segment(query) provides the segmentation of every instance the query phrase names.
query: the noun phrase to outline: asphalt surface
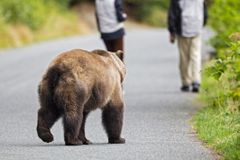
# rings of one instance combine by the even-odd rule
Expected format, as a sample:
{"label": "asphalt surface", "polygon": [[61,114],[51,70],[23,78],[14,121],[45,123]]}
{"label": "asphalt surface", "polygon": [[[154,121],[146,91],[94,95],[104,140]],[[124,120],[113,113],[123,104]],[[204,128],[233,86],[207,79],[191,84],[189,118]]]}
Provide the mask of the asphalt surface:
{"label": "asphalt surface", "polygon": [[191,128],[190,121],[192,115],[199,109],[195,101],[196,95],[189,93],[180,93],[180,82],[178,68],[178,55],[176,45],[169,44],[167,31],[155,29],[138,29],[140,30],[128,31],[126,38],[126,54],[127,76],[124,87],[125,89],[125,100],[126,106],[124,116],[124,123],[122,136],[126,138],[126,144],[111,145],[107,143],[107,138],[105,133],[101,124],[101,113],[99,110],[92,112],[87,120],[86,129],[86,136],[94,143],[87,146],[64,146],[62,124],[60,120],[56,123],[52,129],[54,136],[54,142],[49,144],[42,142],[37,136],[36,131],[37,111],[39,107],[37,95],[37,86],[45,69],[49,63],[55,56],[61,52],[75,48],[80,48],[90,50],[104,47],[98,35],[68,38],[60,40],[45,42],[21,48],[0,51],[0,160],[42,160],[46,159],[53,160],[156,160],[209,160],[214,158],[210,151],[203,146],[197,139]]}

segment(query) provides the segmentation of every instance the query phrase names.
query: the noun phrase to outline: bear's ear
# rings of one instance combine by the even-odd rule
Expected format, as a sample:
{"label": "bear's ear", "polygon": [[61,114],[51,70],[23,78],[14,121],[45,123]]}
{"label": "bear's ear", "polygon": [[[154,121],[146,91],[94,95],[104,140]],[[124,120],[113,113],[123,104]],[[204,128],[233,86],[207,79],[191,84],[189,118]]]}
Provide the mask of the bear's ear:
{"label": "bear's ear", "polygon": [[116,53],[116,54],[121,61],[123,61],[124,56],[124,52],[122,50],[118,50]]}

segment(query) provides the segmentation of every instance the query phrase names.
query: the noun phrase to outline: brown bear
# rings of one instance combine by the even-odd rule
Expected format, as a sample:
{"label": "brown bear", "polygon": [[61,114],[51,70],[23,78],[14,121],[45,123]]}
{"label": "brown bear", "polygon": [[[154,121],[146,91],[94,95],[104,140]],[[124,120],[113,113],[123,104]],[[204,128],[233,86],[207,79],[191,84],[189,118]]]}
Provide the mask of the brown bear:
{"label": "brown bear", "polygon": [[102,109],[102,121],[107,134],[109,143],[125,143],[125,139],[120,136],[122,128],[123,118],[124,104],[122,90],[122,85],[125,75],[125,67],[124,65],[117,55],[121,56],[122,52],[120,50],[116,53],[100,50],[95,50],[91,52],[79,49],[75,49],[61,54],[51,62],[39,85],[38,93],[39,93],[40,108],[38,112],[38,116],[37,131],[38,135],[43,141],[48,143],[53,141],[53,136],[50,131],[50,129],[59,117],[63,117],[64,135],[65,145],[72,145],[89,144],[90,142],[85,136],[85,122],[89,112],[98,108]]}

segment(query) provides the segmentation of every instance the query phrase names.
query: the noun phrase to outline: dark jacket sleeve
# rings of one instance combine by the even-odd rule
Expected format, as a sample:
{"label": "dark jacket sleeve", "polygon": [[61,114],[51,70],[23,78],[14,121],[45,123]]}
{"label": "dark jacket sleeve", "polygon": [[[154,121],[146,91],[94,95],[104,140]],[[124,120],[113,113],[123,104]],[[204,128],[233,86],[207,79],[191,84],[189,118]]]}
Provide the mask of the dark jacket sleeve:
{"label": "dark jacket sleeve", "polygon": [[96,10],[95,12],[95,15],[97,26],[98,31],[100,31],[100,27],[99,20]]}
{"label": "dark jacket sleeve", "polygon": [[174,0],[171,0],[170,3],[170,5],[168,11],[168,29],[171,34],[175,34],[176,32],[176,23],[175,25],[176,21],[176,17],[175,13],[177,13],[173,10],[177,7],[173,5],[175,5]]}
{"label": "dark jacket sleeve", "polygon": [[118,22],[122,22],[126,20],[127,16],[126,17],[126,13],[124,13],[123,5],[122,0],[115,0],[116,15],[117,17]]}
{"label": "dark jacket sleeve", "polygon": [[204,27],[207,23],[208,17],[208,12],[206,3],[204,1]]}

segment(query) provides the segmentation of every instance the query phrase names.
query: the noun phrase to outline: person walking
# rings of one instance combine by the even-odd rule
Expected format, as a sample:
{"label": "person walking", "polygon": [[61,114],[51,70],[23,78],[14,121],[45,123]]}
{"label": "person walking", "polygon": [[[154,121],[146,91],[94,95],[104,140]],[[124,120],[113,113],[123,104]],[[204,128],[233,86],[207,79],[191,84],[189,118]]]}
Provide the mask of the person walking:
{"label": "person walking", "polygon": [[170,6],[168,12],[168,29],[170,33],[170,43],[174,43],[176,38],[177,40],[180,57],[180,65],[179,65],[182,84],[181,90],[184,92],[190,91],[190,87],[192,87],[192,92],[199,92],[200,85],[201,79],[201,34],[203,26],[206,24],[207,18],[207,10],[206,5],[204,0],[170,0]]}
{"label": "person walking", "polygon": [[[123,9],[123,4],[122,0],[95,0],[96,14],[98,29],[101,35],[101,37],[108,51],[115,52],[121,49],[124,53],[124,39],[125,31],[123,22],[126,20],[127,16]],[[119,58],[123,61],[124,61],[124,54]]]}

